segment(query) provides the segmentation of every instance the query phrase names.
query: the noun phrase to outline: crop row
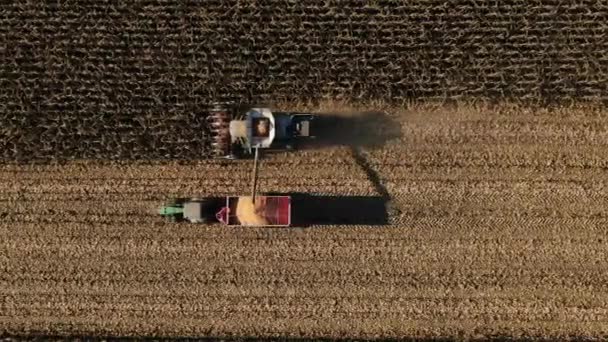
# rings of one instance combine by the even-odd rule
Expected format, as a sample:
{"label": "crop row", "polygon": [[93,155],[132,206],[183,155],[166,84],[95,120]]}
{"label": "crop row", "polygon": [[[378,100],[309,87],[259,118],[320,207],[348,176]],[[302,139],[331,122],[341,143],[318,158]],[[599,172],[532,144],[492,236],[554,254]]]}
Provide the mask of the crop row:
{"label": "crop row", "polygon": [[276,0],[253,2],[221,0],[207,2],[139,1],[117,4],[93,1],[69,1],[61,4],[16,2],[5,6],[0,14],[0,41],[4,42],[0,61],[0,160],[60,158],[154,159],[165,158],[190,159],[206,155],[206,128],[199,120],[202,106],[214,100],[235,99],[254,102],[317,99],[330,96],[355,100],[378,99],[388,102],[413,99],[520,98],[531,100],[608,99],[604,80],[608,77],[608,9],[602,2],[587,0],[564,2],[549,0],[526,1],[512,0],[489,3],[473,1],[377,1],[363,5],[357,1],[321,1],[289,2]]}

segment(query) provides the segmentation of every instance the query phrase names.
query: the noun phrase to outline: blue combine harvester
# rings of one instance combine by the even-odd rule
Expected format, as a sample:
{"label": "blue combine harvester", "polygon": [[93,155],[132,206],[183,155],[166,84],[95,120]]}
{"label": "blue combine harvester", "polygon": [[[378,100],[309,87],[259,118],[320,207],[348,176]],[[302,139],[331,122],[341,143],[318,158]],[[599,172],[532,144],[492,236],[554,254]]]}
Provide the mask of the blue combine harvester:
{"label": "blue combine harvester", "polygon": [[235,159],[253,156],[253,150],[258,148],[268,151],[280,151],[296,149],[301,141],[314,138],[313,127],[316,118],[315,114],[290,112],[273,112],[269,108],[259,107],[253,107],[244,110],[235,105],[227,104],[214,104],[211,109],[207,118],[211,128],[213,139],[212,144],[214,157]]}

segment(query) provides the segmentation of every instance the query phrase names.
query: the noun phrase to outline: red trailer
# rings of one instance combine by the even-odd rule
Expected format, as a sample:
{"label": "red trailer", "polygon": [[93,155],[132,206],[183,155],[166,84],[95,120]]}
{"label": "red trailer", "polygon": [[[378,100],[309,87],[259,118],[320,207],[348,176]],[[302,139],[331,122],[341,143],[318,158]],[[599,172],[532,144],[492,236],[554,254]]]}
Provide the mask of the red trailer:
{"label": "red trailer", "polygon": [[244,196],[230,196],[226,198],[226,205],[217,213],[216,217],[220,222],[229,226],[256,226],[279,227],[286,227],[291,225],[291,200],[290,196],[255,196],[255,203],[253,203],[252,197]]}

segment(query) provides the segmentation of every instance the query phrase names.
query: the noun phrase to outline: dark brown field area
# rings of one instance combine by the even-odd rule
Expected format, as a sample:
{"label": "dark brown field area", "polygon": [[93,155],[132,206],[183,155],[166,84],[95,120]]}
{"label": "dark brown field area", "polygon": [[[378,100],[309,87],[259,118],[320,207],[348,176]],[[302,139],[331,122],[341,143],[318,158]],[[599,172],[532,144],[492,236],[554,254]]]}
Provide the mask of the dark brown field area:
{"label": "dark brown field area", "polygon": [[1,1],[0,14],[0,159],[4,161],[59,158],[114,159],[198,159],[208,148],[208,130],[200,119],[204,104],[220,100],[241,100],[247,103],[332,99],[401,103],[413,100],[511,99],[538,103],[585,100],[608,100],[608,3],[596,0],[511,0],[489,1],[457,0],[369,1],[347,0],[315,0],[297,1],[275,0],[143,0],[115,1],[95,0],[31,1]]}
{"label": "dark brown field area", "polygon": [[[289,154],[267,155],[261,164],[260,190],[346,196],[391,197],[386,206],[388,225],[359,224],[317,225],[306,228],[260,229],[166,223],[153,212],[169,196],[247,193],[251,162],[205,161],[187,163],[76,161],[61,165],[22,165],[6,163],[0,166],[0,331],[10,334],[44,333],[48,334],[194,336],[411,337],[527,337],[603,337],[608,333],[608,228],[606,111],[590,109],[534,110],[505,106],[493,108],[460,107],[456,109],[423,107],[386,113],[399,133],[375,146],[354,143]],[[383,127],[370,119],[357,127],[363,138]],[[355,218],[373,209],[368,206],[350,208]]]}

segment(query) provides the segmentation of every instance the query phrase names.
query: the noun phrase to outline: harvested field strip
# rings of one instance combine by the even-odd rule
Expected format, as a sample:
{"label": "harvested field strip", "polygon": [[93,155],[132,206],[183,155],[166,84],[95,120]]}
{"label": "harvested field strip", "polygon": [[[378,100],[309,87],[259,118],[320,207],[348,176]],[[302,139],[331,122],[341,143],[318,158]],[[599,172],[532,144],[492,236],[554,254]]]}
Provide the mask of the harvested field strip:
{"label": "harvested field strip", "polygon": [[[257,239],[276,238],[295,239],[344,239],[351,240],[400,239],[411,237],[416,241],[420,239],[443,240],[446,235],[454,238],[458,236],[468,237],[473,235],[506,237],[519,234],[538,238],[546,231],[544,238],[566,234],[594,233],[608,234],[608,218],[582,217],[563,218],[553,217],[545,217],[539,218],[525,217],[432,217],[404,216],[396,227],[386,227],[372,228],[365,226],[347,226],[333,225],[329,227],[313,227],[310,233],[279,229],[233,228],[229,230],[218,229],[220,226],[190,227],[180,227],[180,237],[196,239],[212,239],[218,237],[230,239]],[[173,239],[173,225],[159,219],[155,218],[143,226],[134,225],[130,228],[120,225],[93,223],[89,225],[73,224],[53,221],[43,225],[32,223],[24,223],[18,226],[4,221],[0,223],[0,230],[5,234],[14,234],[17,238],[21,233],[32,237],[39,236],[44,239],[50,235],[65,236],[112,236],[137,237],[146,236],[153,232],[156,237]],[[58,230],[58,226],[64,227]]]}
{"label": "harvested field strip", "polygon": [[[598,123],[586,126],[580,123],[565,124],[558,122],[547,124],[532,123],[524,121],[518,124],[506,120],[502,122],[485,121],[481,122],[460,122],[450,127],[439,124],[427,127],[427,131],[416,135],[409,134],[417,129],[415,124],[404,128],[405,141],[411,143],[444,144],[448,143],[477,144],[491,143],[510,144],[566,144],[570,146],[607,146],[608,128],[604,123]],[[479,134],[481,130],[485,134]]]}
{"label": "harvested field strip", "polygon": [[[567,335],[597,337],[606,333],[608,268],[608,202],[605,169],[607,149],[595,139],[588,144],[561,146],[558,123],[537,124],[539,145],[523,140],[470,140],[463,144],[461,137],[486,136],[509,137],[516,129],[506,123],[507,115],[479,112],[486,122],[469,126],[460,135],[458,126],[471,111],[456,110],[452,113],[435,112],[428,122],[414,120],[406,110],[392,116],[404,134],[372,148],[357,141],[294,154],[267,155],[261,165],[263,191],[310,192],[346,196],[374,196],[387,211],[389,225],[370,226],[361,223],[314,225],[306,229],[225,228],[219,225],[170,224],[153,213],[170,196],[241,194],[249,191],[250,162],[194,161],[179,163],[154,161],[131,162],[78,161],[52,165],[0,165],[0,304],[0,331],[17,333],[25,331],[121,335],[199,335],[367,337],[419,337],[492,335],[562,337]],[[349,209],[353,217],[370,209],[363,206]],[[517,115],[518,127],[525,127],[525,116]]]}
{"label": "harvested field strip", "polygon": [[[412,300],[431,300],[435,299],[444,300],[462,301],[469,297],[473,300],[489,300],[493,298],[501,300],[524,298],[532,298],[538,300],[560,300],[566,305],[574,305],[578,302],[570,299],[573,290],[582,303],[588,306],[599,306],[606,301],[605,296],[598,295],[595,288],[582,289],[572,288],[561,291],[549,292],[540,287],[532,287],[528,284],[510,284],[507,289],[502,285],[493,286],[487,285],[487,292],[481,295],[470,294],[473,286],[467,285],[455,290],[452,284],[437,283],[432,286],[439,291],[434,294],[430,294],[422,288],[404,290],[400,295],[396,295],[384,287],[364,287],[348,284],[328,286],[322,289],[314,287],[300,290],[292,285],[284,284],[265,286],[261,284],[247,289],[238,288],[230,284],[208,284],[204,291],[194,290],[183,282],[178,282],[170,293],[157,291],[151,295],[154,285],[141,285],[137,287],[118,281],[95,281],[87,283],[86,287],[81,284],[49,281],[46,285],[41,280],[35,290],[29,289],[19,284],[7,284],[8,297],[18,303],[17,296],[30,292],[32,298],[38,298],[43,296],[52,297],[55,286],[62,286],[76,297],[82,298],[88,296],[100,299],[106,297],[121,298],[144,301],[174,301],[204,297],[233,299],[246,298],[257,300],[268,298],[267,291],[276,291],[276,299],[309,299],[320,298],[326,300],[338,300],[342,298],[349,300],[362,300],[366,298],[377,300],[407,301]],[[527,288],[526,294],[520,294]]]}
{"label": "harvested field strip", "polygon": [[[120,295],[110,298],[119,303],[123,303],[131,307],[141,305],[152,305],[170,307],[175,307],[182,301],[199,301],[204,311],[234,311],[239,300],[246,306],[252,307],[262,305],[267,305],[267,309],[284,311],[276,307],[280,305],[291,306],[301,305],[311,300],[311,297],[298,295],[292,296],[277,296],[271,299],[264,296],[221,296],[181,295],[171,296],[167,294],[151,297],[144,295]],[[344,299],[344,306],[361,306],[365,300],[374,299],[370,307],[389,305],[399,309],[392,312],[405,311],[417,311],[413,308],[409,309],[399,307],[410,301],[433,301],[438,304],[445,303],[463,302],[468,299],[481,307],[488,307],[498,305],[518,305],[528,307],[533,310],[538,308],[541,303],[528,297],[523,301],[515,298],[503,297],[459,297],[455,296],[443,297],[410,296],[396,297],[367,296],[363,297],[351,296],[317,296],[316,298],[323,300],[323,304],[328,306],[327,311],[341,311],[341,307],[335,304],[336,299]],[[95,304],[91,305],[97,308],[101,307],[103,302],[107,302],[112,294],[103,295],[97,294],[87,294],[83,295],[75,295],[75,299],[82,303],[89,301]],[[604,301],[598,301],[590,300],[588,307],[579,311],[608,312],[601,306],[608,304]],[[67,299],[58,295],[54,300],[49,301],[48,305],[37,308],[51,308],[59,305]],[[32,295],[32,302],[23,301],[19,304],[29,304],[35,307],[35,303],[45,298],[46,294]],[[561,298],[543,298],[543,300],[558,302]],[[8,302],[14,300],[9,296],[3,298]],[[364,309],[360,311],[370,311],[374,309]],[[297,311],[309,311],[305,309]],[[578,309],[573,306],[573,310]]]}
{"label": "harvested field strip", "polygon": [[[129,254],[136,256],[159,253],[173,254],[190,256],[190,253],[200,253],[197,249],[203,249],[213,257],[221,254],[223,248],[246,249],[235,254],[236,256],[269,253],[276,249],[276,255],[268,258],[278,259],[284,250],[309,251],[309,255],[300,255],[296,259],[303,260],[318,258],[329,261],[333,257],[340,258],[360,249],[357,258],[372,257],[392,259],[422,257],[426,252],[415,253],[416,249],[412,245],[417,239],[400,240],[390,245],[381,240],[346,241],[332,240],[327,244],[317,240],[281,241],[269,240],[265,243],[257,240],[206,240],[199,244],[190,244],[180,241],[167,242],[155,240],[137,243],[137,239],[111,240],[106,239],[92,240],[75,239],[71,241],[64,238],[57,242],[44,240],[38,241],[31,238],[20,241],[15,239],[14,245],[7,245],[3,247],[7,257],[24,254],[46,254],[58,253],[66,257],[88,257],[82,253],[87,251],[91,256],[100,253],[113,252],[112,256],[123,254]],[[522,253],[527,254],[532,249],[544,252],[543,258],[563,252],[562,248],[571,249],[587,243],[587,250],[580,252],[583,258],[592,258],[587,253],[597,253],[607,246],[600,238],[594,241],[579,235],[567,241],[504,238],[457,240],[438,240],[428,242],[431,252],[435,246],[446,245],[452,249],[452,257],[472,255],[481,243],[496,250],[494,256],[487,256],[488,260]],[[511,251],[502,249],[506,242],[517,248]],[[227,250],[224,257],[231,257]],[[24,244],[28,241],[32,242],[28,245]],[[566,262],[574,260],[570,257]]]}
{"label": "harvested field strip", "polygon": [[[391,238],[392,241],[399,241],[405,245],[425,243],[436,245],[451,243],[456,245],[469,243],[472,239],[477,244],[495,245],[499,243],[513,243],[533,245],[541,243],[559,243],[562,239],[556,237],[542,239],[540,234],[546,231],[535,229],[528,229],[530,235],[526,237],[514,237],[511,232],[487,232],[490,237],[484,236],[473,236],[479,233],[474,232],[464,235],[455,232],[438,236],[421,237],[421,233],[412,232],[411,236]],[[219,234],[214,235],[197,232],[191,235],[203,244],[197,248],[207,247],[206,243],[231,243],[244,246],[247,242],[254,244],[259,241],[288,241],[304,245],[312,244],[316,245],[326,241],[328,245],[338,244],[338,242],[356,242],[362,244],[383,245],[385,239],[381,235],[362,238],[354,238],[346,236],[312,237],[291,237],[275,233],[242,235],[238,237]],[[48,244],[43,245],[40,249],[61,249],[52,244],[79,244],[86,245],[92,239],[100,239],[100,243],[107,244],[120,244],[121,239],[142,239],[142,234],[130,234],[119,235],[119,230],[109,231],[100,229],[90,230],[91,238],[86,237],[89,231],[83,231],[79,234],[57,236],[55,240],[49,239]],[[606,244],[605,229],[589,229],[573,233],[572,237],[568,241],[568,246],[587,242],[593,245],[599,245]],[[37,242],[33,241],[48,241],[39,234],[25,234],[14,231],[15,239],[3,249],[9,253],[10,249],[15,248],[21,250],[32,250],[32,247],[25,247],[30,240],[34,246]],[[185,244],[183,234],[178,238],[173,239],[161,235],[162,231],[159,224],[159,235],[163,237],[161,241]],[[380,258],[390,256],[389,254],[376,254],[372,256]],[[178,248],[163,247],[167,250],[177,252]],[[305,260],[307,256],[289,259],[292,260]],[[597,222],[598,226],[607,222],[604,218],[603,222]],[[50,228],[54,225],[50,224],[45,226]],[[18,251],[11,251],[11,253],[18,253]],[[2,257],[7,258],[7,254]]]}
{"label": "harvested field strip", "polygon": [[[195,319],[206,319],[211,313],[217,318],[228,319],[235,313],[244,315],[249,314],[270,317],[295,319],[302,315],[315,315],[316,319],[331,318],[349,318],[362,319],[373,314],[379,318],[395,318],[402,319],[411,315],[418,321],[431,321],[439,319],[468,320],[480,320],[492,313],[493,308],[504,307],[505,314],[495,315],[491,321],[506,321],[511,319],[515,313],[523,316],[520,320],[527,323],[540,322],[560,322],[560,317],[553,312],[548,312],[543,308],[519,307],[517,302],[507,306],[501,303],[489,304],[487,309],[471,309],[466,315],[456,316],[450,313],[450,309],[455,303],[450,303],[446,306],[434,301],[417,304],[404,311],[392,311],[384,309],[354,311],[348,308],[331,310],[324,307],[318,310],[305,309],[303,304],[299,303],[293,305],[281,304],[276,307],[265,304],[249,307],[241,307],[239,311],[234,311],[234,307],[228,306],[221,309],[194,308],[190,310],[186,310],[177,305],[153,305],[149,311],[143,311],[137,307],[131,307],[126,304],[115,303],[115,306],[129,318],[142,318],[148,316],[155,319],[161,319],[164,314],[169,319],[176,319],[183,315],[188,315]],[[79,308],[69,310],[59,306],[24,309],[16,308],[17,317],[25,317],[32,315],[54,317],[54,313],[69,316],[81,315],[87,311],[85,303]],[[598,314],[592,309],[588,309],[583,312],[574,308],[570,313],[579,315],[582,322],[606,323],[605,315],[600,308]],[[95,310],[103,314],[111,314],[112,308],[89,305]],[[415,314],[422,311],[428,314]],[[429,311],[428,306],[435,308]],[[477,305],[487,305],[482,302]],[[163,315],[158,315],[162,311]]]}
{"label": "harvested field strip", "polygon": [[[58,334],[81,335],[92,329],[96,335],[116,337],[115,331],[122,331],[121,337],[137,337],[143,334],[157,336],[159,330],[170,336],[175,336],[184,331],[193,336],[250,336],[250,331],[256,331],[255,339],[264,338],[274,340],[278,336],[297,339],[323,338],[335,334],[342,336],[355,335],[370,339],[376,338],[386,330],[390,330],[395,336],[425,336],[437,331],[445,331],[445,335],[457,336],[464,331],[475,331],[477,336],[520,336],[525,333],[538,338],[557,339],[575,339],[584,335],[587,330],[604,331],[605,322],[563,323],[558,320],[541,320],[542,329],[534,322],[521,322],[518,329],[508,328],[510,319],[500,320],[483,319],[483,324],[464,319],[445,319],[440,322],[432,320],[384,317],[382,324],[372,323],[363,317],[329,318],[317,319],[313,313],[293,323],[294,331],[314,331],[302,338],[302,333],[284,332],[284,326],[294,319],[279,317],[271,313],[255,315],[251,314],[237,323],[231,321],[229,316],[212,315],[199,319],[170,318],[147,321],[134,329],[124,323],[124,319],[141,319],[141,315],[128,315],[121,319],[111,318],[101,323],[96,317],[83,318],[79,315],[65,315],[71,323],[65,324],[53,317],[36,318],[31,321],[17,314],[9,321],[15,328],[8,331],[17,333],[26,330],[38,336],[54,336]],[[203,321],[215,327],[213,329],[203,328],[197,323]],[[505,327],[500,329],[487,329],[488,324]],[[545,329],[551,329],[552,335],[545,334]],[[269,321],[273,322],[266,325],[262,324]],[[340,329],[336,330],[337,325]]]}
{"label": "harvested field strip", "polygon": [[[214,174],[210,180],[218,179],[238,179],[250,175],[250,162],[218,163],[191,163],[191,165],[169,165],[165,164],[137,165],[127,165],[119,170],[113,165],[97,165],[92,161],[84,163],[61,165],[44,165],[22,166],[6,164],[0,166],[0,180],[15,181],[15,175],[23,176],[23,179],[58,180],[118,179],[136,182],[142,179],[205,179],[205,174]],[[311,177],[327,178],[335,175],[334,168],[340,166],[350,174],[357,172],[357,167],[353,160],[346,155],[340,158],[330,153],[317,153],[317,158],[312,159],[305,156],[296,160],[289,160],[289,166],[297,167],[302,173]],[[265,169],[270,173],[290,174],[285,169],[285,163],[275,158],[262,160]],[[259,177],[271,178],[266,174]],[[328,166],[320,169],[319,165]]]}
{"label": "harvested field strip", "polygon": [[[521,253],[505,254],[473,268],[469,266],[475,258],[486,255],[472,255],[468,258],[457,255],[458,261],[441,263],[442,254],[432,256],[422,255],[430,260],[421,264],[415,269],[386,269],[381,266],[381,262],[407,263],[414,257],[404,258],[389,254],[385,257],[379,257],[364,255],[356,260],[362,264],[341,270],[331,270],[331,261],[346,263],[349,259],[339,254],[335,257],[321,254],[317,257],[320,265],[330,269],[314,272],[300,272],[293,270],[293,266],[312,268],[316,259],[285,259],[268,257],[269,252],[261,253],[247,253],[230,257],[221,257],[221,253],[216,253],[217,258],[203,258],[189,267],[180,266],[185,259],[169,256],[149,263],[156,267],[171,266],[173,271],[159,271],[137,276],[133,281],[144,282],[152,286],[155,281],[178,281],[196,283],[255,283],[260,282],[270,285],[279,283],[304,284],[305,280],[297,275],[315,276],[320,284],[342,283],[357,284],[398,284],[421,289],[435,282],[456,286],[463,282],[470,284],[510,287],[509,283],[519,277],[521,281],[520,285],[527,284],[542,289],[544,282],[553,279],[561,284],[588,290],[607,288],[605,275],[595,275],[603,269],[598,265],[605,257],[605,253],[597,249],[588,253],[589,261],[583,259],[570,261],[566,265],[559,259],[570,256],[566,253],[556,253],[550,256],[528,261],[544,265],[544,269],[531,268],[523,263],[512,262],[516,270],[508,271],[500,266],[511,258],[520,258],[525,251],[529,253],[529,249],[522,249]],[[36,253],[30,253],[33,260],[41,265],[29,270],[28,276],[16,276],[12,285],[23,285],[30,281],[71,282],[103,283],[108,282],[129,282],[134,276],[128,277],[124,273],[133,272],[141,273],[141,268],[125,266],[118,256],[100,257],[94,260],[83,257],[73,257],[65,256],[65,261],[77,262],[82,268],[71,267],[61,272],[69,272],[68,276],[58,276],[62,265],[45,263],[44,258]],[[247,257],[267,257],[269,261],[278,262],[277,268],[270,269],[255,263],[245,263],[238,260]],[[232,270],[224,270],[220,266],[212,267],[204,265],[213,263],[215,259],[219,262],[235,262]],[[132,256],[131,262],[145,262],[146,254]],[[596,264],[583,271],[579,269],[580,265],[587,263]],[[264,278],[252,271],[254,267],[264,271]],[[564,279],[558,275],[565,272],[569,273],[572,278]],[[453,273],[453,268],[463,263],[462,270]],[[91,272],[98,273],[99,279],[86,275]],[[571,247],[584,248],[583,244],[571,244]],[[7,271],[25,271],[22,267]],[[94,264],[102,262],[108,263],[103,267]],[[432,268],[433,272],[425,273],[425,268]],[[361,266],[366,263],[374,263],[374,266]],[[446,280],[438,279],[450,275]],[[188,257],[195,253],[185,253]],[[475,273],[475,278],[467,279]],[[63,257],[65,253],[57,253]]]}
{"label": "harvested field strip", "polygon": [[397,241],[402,240],[409,241],[413,244],[455,242],[462,240],[477,239],[482,243],[487,240],[499,239],[507,243],[513,240],[545,240],[558,242],[563,239],[562,235],[568,235],[568,240],[586,239],[590,241],[599,241],[608,242],[605,236],[608,232],[608,219],[603,218],[474,218],[452,217],[447,218],[427,217],[406,217],[399,223],[399,227],[385,228],[375,228],[352,226],[337,226],[313,228],[310,233],[276,230],[237,228],[225,231],[218,226],[194,227],[180,227],[179,236],[173,233],[173,225],[163,222],[152,222],[142,226],[135,225],[129,226],[93,223],[85,225],[56,222],[44,224],[23,223],[18,226],[4,222],[0,224],[0,232],[5,235],[9,235],[18,240],[24,239],[24,244],[29,240],[52,241],[65,239],[70,240],[108,239],[112,240],[129,239],[150,239],[150,235],[155,236],[157,240],[183,242],[188,240],[205,241],[213,240],[234,241],[247,240],[263,242],[267,240],[300,242],[305,241],[357,241],[364,243],[385,240]]}
{"label": "harvested field strip", "polygon": [[[368,153],[373,162],[386,166],[409,165],[442,167],[450,166],[457,167],[513,167],[517,166],[524,167],[557,167],[596,168],[602,171],[608,167],[608,161],[606,157],[607,151],[603,149],[594,149],[588,148],[575,150],[570,148],[554,146],[547,148],[540,146],[527,146],[513,145],[489,146],[459,145],[457,150],[445,145],[427,145],[409,150],[407,154],[401,156],[393,154],[401,149],[396,145],[387,147],[385,151],[377,152],[372,151]],[[410,146],[403,144],[401,148]]]}
{"label": "harvested field strip", "polygon": [[[190,179],[174,178],[161,180],[155,179],[132,180],[118,179],[87,179],[77,183],[73,179],[53,180],[51,184],[48,180],[39,180],[31,179],[18,182],[6,182],[1,190],[10,193],[15,191],[22,192],[24,188],[28,192],[40,192],[44,193],[54,188],[58,189],[58,192],[64,191],[71,192],[78,192],[78,189],[83,189],[91,188],[101,192],[107,192],[110,188],[112,192],[123,192],[125,188],[137,189],[142,188],[167,187],[177,183],[177,186],[193,188],[199,187],[202,189],[207,186],[247,186],[250,182],[249,175],[235,175],[232,177],[220,177],[211,179],[191,178]],[[364,175],[359,179],[350,179],[340,182],[342,185],[350,187],[361,181],[365,181]],[[263,183],[280,183],[281,180],[268,176],[258,178]],[[309,184],[313,177],[306,176],[302,178],[298,177],[300,184],[292,184],[295,186]],[[322,180],[315,180],[320,186],[336,184],[336,180],[330,179]]]}

